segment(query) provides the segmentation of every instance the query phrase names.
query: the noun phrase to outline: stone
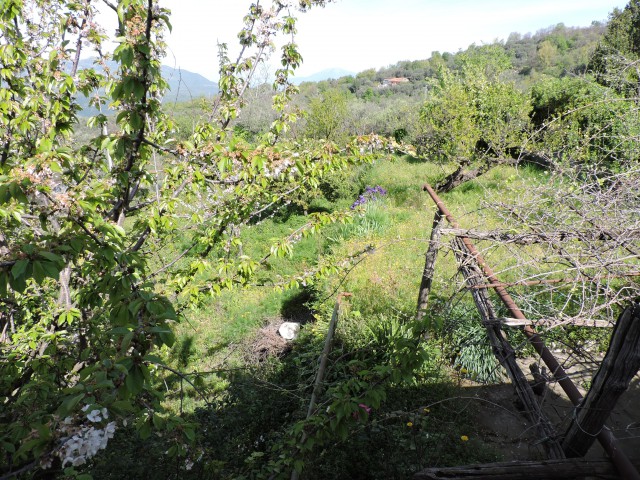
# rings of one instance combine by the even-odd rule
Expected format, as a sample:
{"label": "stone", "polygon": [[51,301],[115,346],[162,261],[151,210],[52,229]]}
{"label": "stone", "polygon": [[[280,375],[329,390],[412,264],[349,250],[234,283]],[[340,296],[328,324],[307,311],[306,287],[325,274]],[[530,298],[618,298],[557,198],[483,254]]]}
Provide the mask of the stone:
{"label": "stone", "polygon": [[278,329],[279,334],[286,340],[291,340],[296,339],[298,335],[300,330],[300,323],[292,322],[284,322]]}

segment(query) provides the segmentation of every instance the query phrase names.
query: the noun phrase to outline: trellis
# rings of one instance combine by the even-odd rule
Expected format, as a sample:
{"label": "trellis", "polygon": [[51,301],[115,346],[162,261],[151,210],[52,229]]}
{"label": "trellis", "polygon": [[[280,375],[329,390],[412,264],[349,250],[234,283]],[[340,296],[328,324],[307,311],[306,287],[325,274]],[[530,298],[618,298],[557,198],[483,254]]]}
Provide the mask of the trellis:
{"label": "trellis", "polygon": [[[506,284],[500,281],[472,242],[470,232],[462,229],[429,184],[423,187],[437,205],[418,298],[417,318],[422,318],[426,312],[444,218],[453,227],[446,232],[455,235],[452,243],[458,266],[472,295],[497,359],[506,370],[525,409],[525,413],[537,428],[540,441],[544,446],[549,461],[478,465],[448,469],[427,469],[415,475],[415,479],[462,478],[486,479],[493,478],[573,478],[595,473],[593,462],[576,462],[575,458],[584,456],[597,438],[608,454],[619,475],[626,479],[640,480],[640,474],[621,449],[618,441],[605,424],[619,397],[628,387],[632,378],[640,368],[640,304],[634,303],[624,311],[616,323],[608,351],[585,398],[545,344],[542,338],[506,290]],[[571,424],[564,436],[560,437],[542,411],[527,379],[515,360],[515,353],[502,326],[508,321],[497,317],[496,310],[487,292],[492,287],[513,318],[507,319],[521,329],[575,407]],[[597,465],[603,475],[616,474],[605,466]],[[491,240],[501,240],[497,235]],[[527,282],[515,284],[524,286]]]}

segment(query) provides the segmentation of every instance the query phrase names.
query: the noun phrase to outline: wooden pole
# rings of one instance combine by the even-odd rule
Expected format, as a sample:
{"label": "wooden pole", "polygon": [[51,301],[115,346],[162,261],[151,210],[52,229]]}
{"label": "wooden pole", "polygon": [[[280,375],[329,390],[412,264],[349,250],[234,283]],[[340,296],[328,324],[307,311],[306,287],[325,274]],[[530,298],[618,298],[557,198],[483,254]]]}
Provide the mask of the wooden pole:
{"label": "wooden pole", "polygon": [[581,457],[585,455],[604,426],[620,396],[627,390],[632,379],[640,368],[640,304],[636,303],[625,309],[615,326],[608,351],[599,369],[594,378],[591,388],[581,403],[575,407],[575,416],[567,431],[562,445],[566,455],[570,457]]}
{"label": "wooden pole", "polygon": [[[350,297],[352,293],[341,293],[338,296],[332,315],[325,340],[323,351],[320,358],[320,362],[316,376],[313,389],[308,408],[306,419],[309,419],[314,413],[318,397],[321,393],[328,359],[332,347],[333,337],[336,329],[342,297]],[[291,480],[298,480],[299,476],[299,472],[294,469],[291,475]],[[305,430],[302,437],[301,442],[303,444],[308,436]]]}
{"label": "wooden pole", "polygon": [[564,459],[561,460],[505,462],[486,464],[477,464],[465,466],[440,468],[428,468],[412,476],[414,480],[546,480],[562,480],[591,478],[604,479],[620,479],[610,461],[586,461],[574,459]]}
{"label": "wooden pole", "polygon": [[433,221],[428,250],[425,256],[425,263],[419,291],[417,307],[416,320],[423,320],[428,303],[428,299],[432,284],[435,263],[439,248],[440,231],[443,223],[443,216],[439,209],[437,209]]}

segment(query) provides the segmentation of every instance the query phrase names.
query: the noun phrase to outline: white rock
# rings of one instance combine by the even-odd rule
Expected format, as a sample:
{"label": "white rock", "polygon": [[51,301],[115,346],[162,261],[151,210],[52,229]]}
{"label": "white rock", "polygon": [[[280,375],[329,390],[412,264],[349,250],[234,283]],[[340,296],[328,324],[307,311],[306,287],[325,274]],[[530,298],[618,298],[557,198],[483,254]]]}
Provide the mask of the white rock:
{"label": "white rock", "polygon": [[278,332],[283,338],[287,340],[291,340],[296,339],[298,335],[300,330],[300,324],[295,322],[284,322],[279,328]]}

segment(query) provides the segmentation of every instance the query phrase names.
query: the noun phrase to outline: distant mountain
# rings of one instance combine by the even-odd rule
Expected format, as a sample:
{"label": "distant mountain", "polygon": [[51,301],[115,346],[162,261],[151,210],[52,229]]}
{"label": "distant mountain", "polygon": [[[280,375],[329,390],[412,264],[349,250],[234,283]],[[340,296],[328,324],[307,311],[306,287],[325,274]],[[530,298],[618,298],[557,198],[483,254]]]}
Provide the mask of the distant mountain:
{"label": "distant mountain", "polygon": [[[164,102],[182,102],[202,97],[210,97],[214,95],[218,92],[218,84],[197,73],[162,65],[162,75],[168,84],[168,91],[165,93]],[[79,102],[83,107],[82,116],[90,116],[99,113],[93,108],[88,106],[88,100],[80,98]],[[100,69],[93,63],[94,59],[89,58],[80,60],[79,69],[92,68]],[[115,62],[111,62],[109,66],[114,69],[118,67]]]}
{"label": "distant mountain", "polygon": [[336,68],[329,68],[331,69],[326,69],[309,76],[301,77],[296,76],[292,79],[294,84],[300,84],[304,82],[318,82],[323,80],[332,79],[337,79],[346,76],[355,75],[355,72],[349,71],[344,69]]}
{"label": "distant mountain", "polygon": [[202,97],[210,97],[214,95],[218,92],[218,84],[196,73],[163,65],[162,70],[163,78],[168,82],[170,91],[165,96],[165,101],[175,101],[180,102]]}

